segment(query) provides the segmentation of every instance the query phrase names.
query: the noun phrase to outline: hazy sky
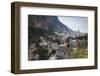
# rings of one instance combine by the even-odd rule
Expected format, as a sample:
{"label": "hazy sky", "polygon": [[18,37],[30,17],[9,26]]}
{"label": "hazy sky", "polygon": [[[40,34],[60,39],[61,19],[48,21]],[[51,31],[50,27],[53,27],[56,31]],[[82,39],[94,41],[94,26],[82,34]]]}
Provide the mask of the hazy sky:
{"label": "hazy sky", "polygon": [[88,18],[86,17],[77,17],[71,16],[73,17],[69,16],[65,16],[67,17],[58,17],[58,18],[62,23],[66,25],[70,28],[75,31],[78,31],[79,28],[80,32],[82,32],[87,33],[88,31]]}

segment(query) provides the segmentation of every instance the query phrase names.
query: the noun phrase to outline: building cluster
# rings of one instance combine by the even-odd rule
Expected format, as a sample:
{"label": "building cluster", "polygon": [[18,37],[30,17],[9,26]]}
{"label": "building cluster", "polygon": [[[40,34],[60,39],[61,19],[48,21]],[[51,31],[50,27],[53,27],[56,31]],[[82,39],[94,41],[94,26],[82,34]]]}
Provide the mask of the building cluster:
{"label": "building cluster", "polygon": [[[40,36],[41,42],[40,41],[39,46],[35,46],[37,45],[34,43],[31,44],[30,48],[35,51],[29,52],[34,55],[31,55],[32,57],[31,56],[32,60],[39,60],[39,55],[40,56],[46,56],[44,57],[43,58],[42,60],[51,60],[64,59],[68,59],[71,51],[70,49],[78,47],[79,41],[79,40],[68,38],[70,39],[60,40],[52,39],[54,40],[50,39],[46,40],[45,38],[41,36],[41,38]],[[47,52],[43,50],[42,50],[41,54],[40,52],[38,53],[31,53],[39,50],[38,49],[38,48],[42,48],[47,50]],[[37,50],[34,50],[34,48],[37,48]],[[43,57],[40,58],[41,59]],[[44,55],[41,55],[42,54]]]}

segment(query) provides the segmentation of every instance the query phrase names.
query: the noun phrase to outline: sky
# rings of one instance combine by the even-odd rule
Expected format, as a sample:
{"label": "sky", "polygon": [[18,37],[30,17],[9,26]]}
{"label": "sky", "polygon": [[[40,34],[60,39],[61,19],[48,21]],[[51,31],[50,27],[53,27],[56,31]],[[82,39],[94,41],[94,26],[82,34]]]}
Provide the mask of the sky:
{"label": "sky", "polygon": [[62,23],[66,25],[74,31],[76,31],[80,30],[80,32],[87,33],[88,33],[88,17],[82,17],[68,16],[64,17],[66,16],[61,16],[57,18],[62,22]]}

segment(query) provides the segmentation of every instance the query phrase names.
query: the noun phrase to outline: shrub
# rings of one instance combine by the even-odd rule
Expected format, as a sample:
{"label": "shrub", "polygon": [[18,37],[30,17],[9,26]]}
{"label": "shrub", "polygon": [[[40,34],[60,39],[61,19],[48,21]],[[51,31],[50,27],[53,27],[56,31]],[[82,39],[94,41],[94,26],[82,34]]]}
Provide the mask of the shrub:
{"label": "shrub", "polygon": [[87,58],[88,56],[88,51],[89,50],[85,49],[80,48],[82,49],[78,48],[77,49],[72,51],[70,55],[72,59],[73,58]]}
{"label": "shrub", "polygon": [[37,51],[39,55],[39,60],[47,60],[48,58],[48,49],[42,48],[43,47],[38,47]]}

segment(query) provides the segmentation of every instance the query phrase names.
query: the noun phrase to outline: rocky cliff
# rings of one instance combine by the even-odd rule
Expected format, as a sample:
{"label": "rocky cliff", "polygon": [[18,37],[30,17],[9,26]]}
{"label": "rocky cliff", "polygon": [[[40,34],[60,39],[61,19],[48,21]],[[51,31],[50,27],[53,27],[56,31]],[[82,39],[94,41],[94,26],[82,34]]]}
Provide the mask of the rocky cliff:
{"label": "rocky cliff", "polygon": [[56,31],[59,32],[64,32],[64,31],[68,32],[72,32],[72,30],[62,23],[60,22],[56,16],[39,16],[33,15],[29,15],[28,19],[29,27],[43,28],[43,29]]}
{"label": "rocky cliff", "polygon": [[[39,29],[36,33],[38,32],[38,34],[43,33],[43,34],[41,35],[46,34],[44,30],[50,31],[48,32],[51,33],[49,32],[55,33],[55,32],[59,35],[64,35],[66,37],[70,36],[74,37],[84,35],[84,33],[81,33],[77,31],[74,31],[68,27],[66,26],[68,25],[63,24],[58,18],[57,16],[47,16],[33,15],[29,15],[28,18],[28,27],[31,28],[43,29],[45,29],[40,31]],[[30,33],[28,34],[31,36]],[[31,29],[28,30],[31,31]],[[31,33],[35,33],[33,32],[32,32]]]}

